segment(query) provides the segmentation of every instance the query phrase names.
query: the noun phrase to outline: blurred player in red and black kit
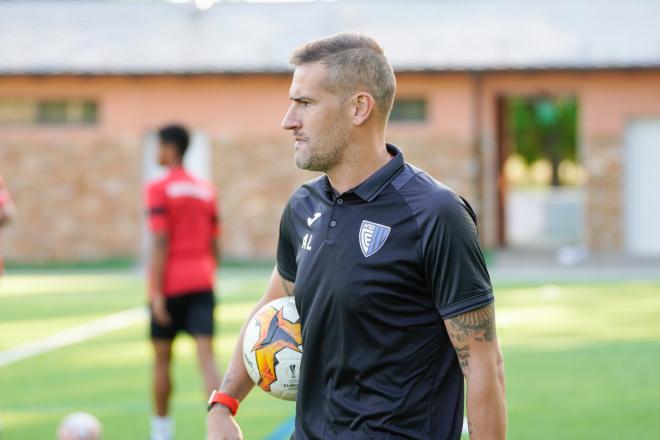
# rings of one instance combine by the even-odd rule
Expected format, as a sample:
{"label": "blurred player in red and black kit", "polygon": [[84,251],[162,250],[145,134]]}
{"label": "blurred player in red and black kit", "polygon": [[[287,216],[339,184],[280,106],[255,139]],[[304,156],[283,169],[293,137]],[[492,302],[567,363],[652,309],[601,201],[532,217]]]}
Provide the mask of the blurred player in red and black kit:
{"label": "blurred player in red and black kit", "polygon": [[172,355],[172,343],[178,331],[185,331],[194,338],[197,347],[200,369],[208,392],[219,386],[218,370],[214,358],[212,339],[214,332],[213,314],[215,302],[213,290],[215,270],[220,261],[219,233],[220,229],[215,190],[211,183],[192,176],[183,169],[183,157],[188,147],[190,138],[187,130],[182,126],[170,125],[160,129],[158,133],[159,139],[158,162],[168,168],[168,174],[162,179],[149,183],[146,189],[146,201],[152,240],[150,272],[151,334],[155,355],[154,378],[154,393],[155,413],[151,425],[151,440],[173,440],[173,424],[168,415],[168,406],[171,390],[170,367]]}
{"label": "blurred player in red and black kit", "polygon": [[[14,215],[15,211],[10,195],[5,186],[5,184],[1,174],[0,177],[0,229],[7,225],[12,219]],[[2,275],[4,267],[2,256],[0,253],[0,275]]]}

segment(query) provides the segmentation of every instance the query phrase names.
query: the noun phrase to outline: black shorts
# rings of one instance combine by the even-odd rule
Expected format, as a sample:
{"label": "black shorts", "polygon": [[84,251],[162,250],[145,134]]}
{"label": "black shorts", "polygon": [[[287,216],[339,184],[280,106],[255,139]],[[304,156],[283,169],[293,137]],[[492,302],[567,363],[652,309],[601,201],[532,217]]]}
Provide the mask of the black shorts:
{"label": "black shorts", "polygon": [[155,321],[152,310],[151,314],[150,334],[152,339],[173,339],[179,331],[184,331],[192,336],[197,335],[202,335],[213,336],[214,332],[214,315],[215,299],[213,291],[207,290],[200,292],[195,292],[166,299],[166,307],[172,320],[171,324],[167,326],[160,325]]}

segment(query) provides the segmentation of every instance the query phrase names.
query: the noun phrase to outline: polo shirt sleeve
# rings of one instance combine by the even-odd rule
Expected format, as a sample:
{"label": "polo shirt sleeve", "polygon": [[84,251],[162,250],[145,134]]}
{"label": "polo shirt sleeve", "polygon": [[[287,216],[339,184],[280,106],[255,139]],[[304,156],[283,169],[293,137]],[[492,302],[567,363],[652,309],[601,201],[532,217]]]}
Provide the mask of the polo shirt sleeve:
{"label": "polo shirt sleeve", "polygon": [[291,282],[295,282],[297,270],[296,251],[295,241],[292,232],[295,229],[292,221],[292,211],[290,200],[285,207],[281,217],[277,250],[277,266],[279,274],[285,279]]}
{"label": "polo shirt sleeve", "polygon": [[147,186],[146,191],[146,205],[149,227],[152,232],[163,232],[168,230],[168,221],[167,212],[166,195],[163,186],[152,184]]}
{"label": "polo shirt sleeve", "polygon": [[493,291],[483,254],[480,245],[476,223],[476,216],[466,200],[448,190],[434,199],[433,208],[424,231],[423,256],[427,282],[431,289],[436,308],[443,320],[481,307],[494,300]]}

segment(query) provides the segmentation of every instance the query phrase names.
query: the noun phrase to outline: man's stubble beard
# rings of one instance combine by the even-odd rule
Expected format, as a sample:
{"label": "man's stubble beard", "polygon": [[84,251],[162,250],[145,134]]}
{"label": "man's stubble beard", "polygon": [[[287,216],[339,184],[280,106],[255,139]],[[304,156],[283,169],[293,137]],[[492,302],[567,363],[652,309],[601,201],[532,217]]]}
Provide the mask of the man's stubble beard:
{"label": "man's stubble beard", "polygon": [[334,168],[341,162],[347,151],[350,141],[349,131],[345,129],[338,123],[331,124],[329,132],[316,142],[307,145],[307,149],[303,151],[299,150],[294,155],[294,162],[297,167],[304,170],[322,172],[326,173]]}

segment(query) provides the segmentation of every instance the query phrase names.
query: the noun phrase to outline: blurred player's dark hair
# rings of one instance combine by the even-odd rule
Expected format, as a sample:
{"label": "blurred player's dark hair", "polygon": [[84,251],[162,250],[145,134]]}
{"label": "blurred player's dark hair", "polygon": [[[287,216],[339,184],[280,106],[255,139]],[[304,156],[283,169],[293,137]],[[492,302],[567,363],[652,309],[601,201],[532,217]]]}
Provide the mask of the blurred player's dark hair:
{"label": "blurred player's dark hair", "polygon": [[175,147],[180,157],[182,159],[189,145],[190,137],[188,130],[181,125],[175,124],[170,124],[159,129],[158,133],[159,139],[162,144],[169,144]]}

